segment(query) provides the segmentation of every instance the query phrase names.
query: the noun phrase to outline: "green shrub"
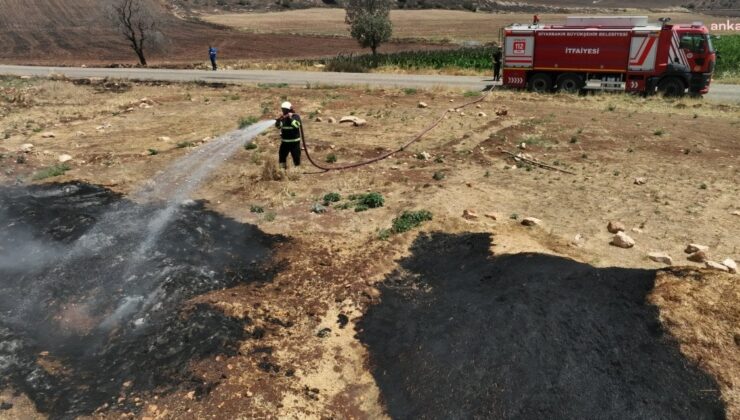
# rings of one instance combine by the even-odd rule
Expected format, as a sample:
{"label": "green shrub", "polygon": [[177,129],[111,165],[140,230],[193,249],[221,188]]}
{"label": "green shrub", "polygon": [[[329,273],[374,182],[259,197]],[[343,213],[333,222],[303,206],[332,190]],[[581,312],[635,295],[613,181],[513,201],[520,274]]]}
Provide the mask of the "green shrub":
{"label": "green shrub", "polygon": [[715,70],[715,74],[718,79],[729,78],[740,78],[740,35],[722,35],[720,36],[712,36],[712,41],[713,45],[718,52],[720,56],[717,60]]}
{"label": "green shrub", "polygon": [[426,210],[422,210],[418,211],[405,211],[399,216],[392,220],[392,233],[400,233],[408,231],[421,225],[423,222],[432,220],[432,213]]}
{"label": "green shrub", "polygon": [[247,117],[243,117],[239,119],[238,125],[239,129],[243,129],[252,125],[258,122],[260,118],[253,116],[249,116]]}
{"label": "green shrub", "polygon": [[151,149],[151,148],[147,150],[149,155],[151,156],[156,155],[159,153],[158,150],[154,149]]}
{"label": "green shrub", "polygon": [[433,175],[433,179],[439,181],[443,180],[445,177],[445,173],[441,171],[435,171]]}
{"label": "green shrub", "polygon": [[369,209],[369,206],[368,206],[364,204],[360,203],[355,205],[355,212],[361,212],[365,211]]}
{"label": "green shrub", "polygon": [[189,141],[181,141],[183,142],[179,142],[176,144],[176,148],[180,148],[193,147],[195,144],[193,142]]}
{"label": "green shrub", "polygon": [[329,204],[327,203],[332,203],[339,202],[341,199],[341,195],[335,192],[331,192],[326,194],[323,198],[324,203]]}
{"label": "green shrub", "polygon": [[36,173],[33,177],[34,180],[40,180],[52,177],[54,177],[62,175],[72,168],[66,163],[62,163],[43,169]]}
{"label": "green shrub", "polygon": [[337,161],[337,156],[333,153],[329,153],[331,154],[327,155],[326,159],[325,159],[327,163],[336,163]]}
{"label": "green shrub", "polygon": [[264,209],[262,206],[256,205],[251,205],[250,210],[250,212],[259,214],[264,213]]}
{"label": "green shrub", "polygon": [[368,208],[376,208],[383,207],[384,203],[384,197],[380,193],[376,192],[372,192],[365,194],[361,194],[350,196],[350,199],[356,201],[358,206],[365,206]]}
{"label": "green shrub", "polygon": [[[490,71],[492,65],[490,48],[483,46],[478,47],[465,47],[456,49],[442,50],[412,51],[399,52],[377,55],[377,66],[371,54],[353,55],[340,55],[330,58],[319,60],[302,60],[298,62],[308,65],[312,65],[317,63],[325,65],[324,71],[337,72],[347,72],[364,73],[375,67],[398,67],[404,69],[432,68],[437,69],[449,68],[470,69],[482,71]],[[475,92],[476,97],[481,92]]]}
{"label": "green shrub", "polygon": [[253,150],[258,148],[257,144],[254,142],[250,142],[246,144],[245,143],[244,148],[247,150]]}

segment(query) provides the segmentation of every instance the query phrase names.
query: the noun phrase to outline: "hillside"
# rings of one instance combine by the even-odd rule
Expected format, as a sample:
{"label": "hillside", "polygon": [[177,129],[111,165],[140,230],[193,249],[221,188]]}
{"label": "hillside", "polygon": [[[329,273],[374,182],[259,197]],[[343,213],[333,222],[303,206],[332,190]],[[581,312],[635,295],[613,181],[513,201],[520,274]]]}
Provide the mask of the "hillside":
{"label": "hillside", "polygon": [[[547,2],[534,0],[505,1],[493,0],[395,0],[395,6],[401,9],[432,9],[502,11],[553,11],[571,9],[582,9],[639,8],[643,9],[670,8],[681,7],[699,10],[717,10],[738,9],[737,0],[650,0],[646,1],[634,0],[556,0]],[[319,7],[340,7],[343,0],[170,0],[170,4],[185,11],[201,11],[212,12],[221,10],[228,11],[271,11]]]}
{"label": "hillside", "polygon": [[[113,31],[107,20],[103,2],[96,0],[0,0],[0,43],[3,47],[0,51],[0,63],[68,65],[95,64],[135,64],[135,57],[120,35]],[[158,12],[164,41],[160,47],[149,51],[149,57],[152,64],[190,63],[208,60],[206,53],[209,44],[219,47],[223,59],[261,59],[304,58],[360,51],[354,40],[345,39],[301,37],[297,38],[285,35],[248,34],[234,31],[225,27],[198,21],[180,19],[163,7]],[[419,44],[393,43],[383,47],[388,51],[420,48]],[[289,42],[292,48],[276,48]]]}

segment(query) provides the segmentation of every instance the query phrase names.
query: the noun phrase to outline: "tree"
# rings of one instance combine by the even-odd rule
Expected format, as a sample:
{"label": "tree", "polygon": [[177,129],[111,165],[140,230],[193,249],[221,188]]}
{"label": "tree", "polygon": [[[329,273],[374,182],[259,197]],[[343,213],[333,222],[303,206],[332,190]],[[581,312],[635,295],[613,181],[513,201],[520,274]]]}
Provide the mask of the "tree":
{"label": "tree", "polygon": [[390,18],[391,0],[349,0],[345,6],[346,14],[345,21],[350,27],[350,32],[353,38],[355,38],[363,48],[371,48],[375,64],[377,65],[377,49],[382,43],[387,41],[391,38],[392,32],[392,25]]}
{"label": "tree", "polygon": [[109,7],[108,14],[109,18],[121,35],[126,38],[132,48],[138,57],[140,63],[143,67],[147,65],[144,49],[156,44],[161,35],[158,29],[158,15],[156,12],[155,5],[149,0],[111,0]]}

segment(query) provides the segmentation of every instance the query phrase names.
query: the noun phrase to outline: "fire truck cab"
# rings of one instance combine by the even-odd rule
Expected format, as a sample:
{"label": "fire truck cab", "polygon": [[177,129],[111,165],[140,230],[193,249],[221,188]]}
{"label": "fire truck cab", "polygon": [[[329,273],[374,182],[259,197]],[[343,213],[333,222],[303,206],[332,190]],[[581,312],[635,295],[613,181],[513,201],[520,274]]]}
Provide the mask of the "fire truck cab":
{"label": "fire truck cab", "polygon": [[658,92],[670,96],[683,95],[687,91],[697,96],[708,92],[717,57],[707,29],[701,22],[685,25],[671,25],[668,19],[662,19],[660,24],[649,24],[646,16],[593,17],[592,16],[568,17],[565,25],[512,25],[503,30],[503,85],[516,88],[527,88],[535,92],[597,90],[637,92],[651,94]]}

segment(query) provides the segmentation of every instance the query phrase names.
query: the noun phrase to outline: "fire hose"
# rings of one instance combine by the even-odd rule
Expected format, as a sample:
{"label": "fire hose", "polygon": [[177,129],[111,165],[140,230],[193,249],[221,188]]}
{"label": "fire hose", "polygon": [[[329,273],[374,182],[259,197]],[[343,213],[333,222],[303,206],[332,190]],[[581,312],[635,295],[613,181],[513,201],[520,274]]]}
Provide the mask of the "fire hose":
{"label": "fire hose", "polygon": [[[428,133],[438,126],[450,112],[455,112],[448,109],[441,116],[411,139],[397,149],[385,153],[369,160],[338,166],[326,166],[316,162],[311,157],[305,134],[303,129],[303,125],[300,126],[300,132],[304,150],[307,158],[312,165],[321,170],[321,173],[332,171],[350,169],[378,162],[406,149],[407,147],[420,140]],[[454,108],[455,111],[465,108],[483,101],[490,95],[493,89],[489,89],[485,94],[475,99]]]}

